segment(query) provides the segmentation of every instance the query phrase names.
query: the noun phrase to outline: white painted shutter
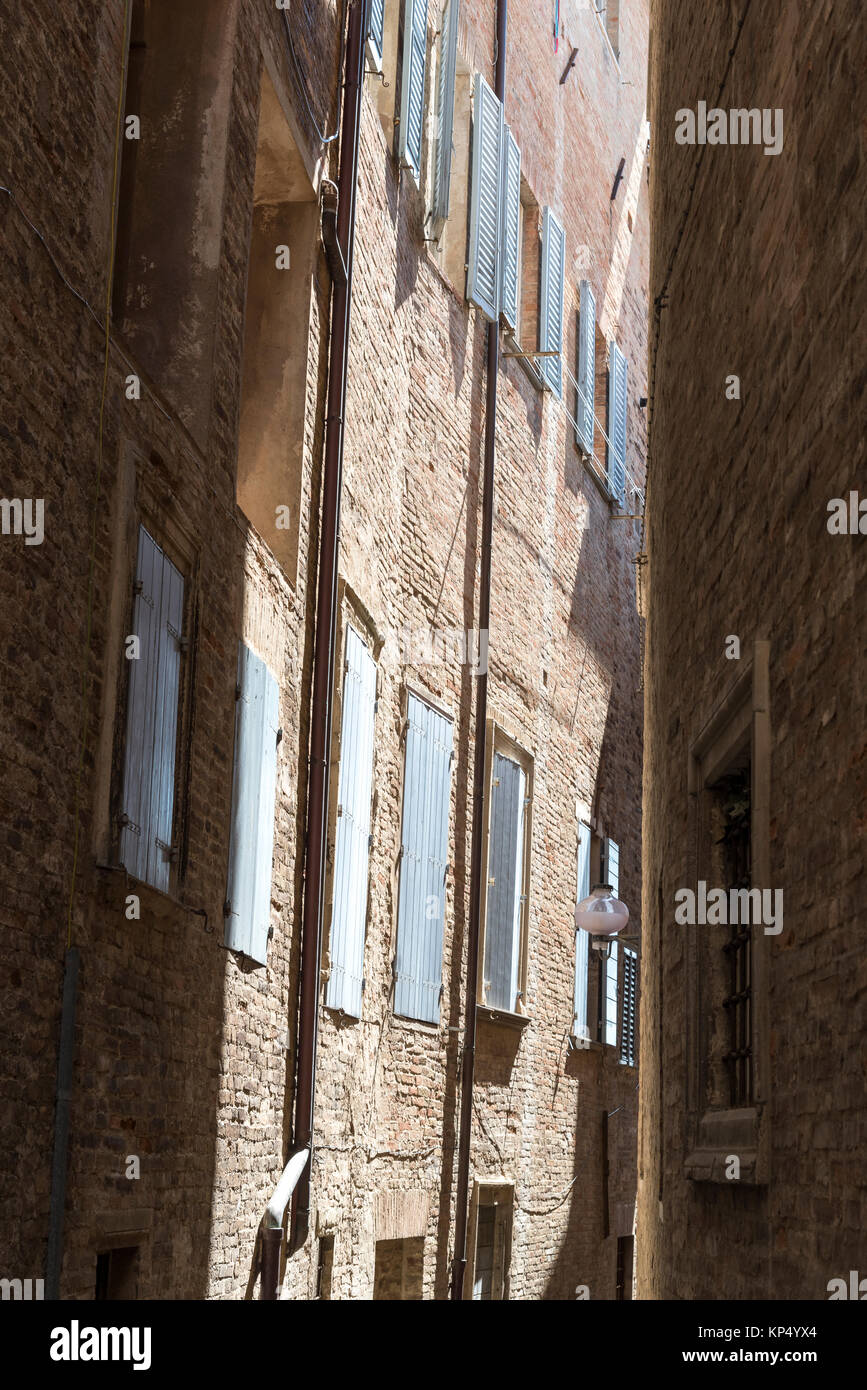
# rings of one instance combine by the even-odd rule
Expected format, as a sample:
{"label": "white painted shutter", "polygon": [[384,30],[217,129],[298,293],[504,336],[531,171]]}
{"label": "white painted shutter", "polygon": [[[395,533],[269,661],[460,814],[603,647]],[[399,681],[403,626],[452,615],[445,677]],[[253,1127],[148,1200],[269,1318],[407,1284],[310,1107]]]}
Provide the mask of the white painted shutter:
{"label": "white painted shutter", "polygon": [[367,43],[368,53],[375,71],[382,72],[384,40],[384,22],[385,0],[371,0],[369,13]]}
{"label": "white painted shutter", "polygon": [[[539,334],[540,350],[562,352],[565,272],[565,233],[555,214],[546,206],[543,211],[540,328]],[[546,384],[559,399],[562,395],[562,364],[560,356],[538,358],[541,375]]]}
{"label": "white painted shutter", "polygon": [[[588,981],[590,934],[582,928],[576,928],[575,941],[575,963],[573,1036],[589,1038],[588,1016]],[[578,823],[577,902],[583,901],[590,894],[590,865],[591,831],[587,825]]]}
{"label": "white painted shutter", "polygon": [[439,62],[437,104],[437,124],[431,221],[433,238],[438,238],[449,213],[450,176],[452,147],[459,7],[458,0],[447,0],[442,19],[439,48]]}
{"label": "white painted shutter", "polygon": [[325,1005],[357,1018],[361,1016],[367,899],[376,693],[376,665],[362,639],[351,627],[347,631],[341,726],[333,900],[330,943],[330,970]]}
{"label": "white painted shutter", "polygon": [[524,845],[526,808],[526,774],[516,761],[497,753],[493,760],[489,838],[489,852],[485,926],[485,950],[482,999],[488,1006],[512,1012],[516,1010],[519,973],[523,908]]}
{"label": "white painted shutter", "polygon": [[139,526],[133,630],[140,640],[140,657],[130,661],[122,809],[124,818],[120,840],[120,860],[132,875],[165,892],[169,889],[172,854],[171,840],[173,819],[184,579],[143,526]]}
{"label": "white painted shutter", "polygon": [[405,0],[403,49],[402,54],[402,84],[398,147],[399,159],[409,166],[416,181],[420,178],[424,115],[425,79],[427,31],[427,0]]}
{"label": "white painted shutter", "polygon": [[593,455],[594,433],[595,350],[596,307],[595,298],[588,282],[583,279],[580,284],[580,304],[578,334],[576,425],[575,437],[577,445],[589,456]]}
{"label": "white painted shutter", "polygon": [[637,996],[637,953],[629,947],[623,946],[623,972],[621,1014],[621,1062],[627,1065],[636,1065],[637,1057],[636,1044]]}
{"label": "white painted shutter", "polygon": [[439,1021],[450,799],[450,773],[453,737],[452,721],[412,694],[408,696],[396,961],[394,1013],[434,1023]]}
{"label": "white painted shutter", "polygon": [[626,422],[627,412],[627,361],[613,340],[610,344],[609,365],[608,415],[607,431],[610,442],[607,449],[607,478],[610,491],[622,504],[625,499]]}
{"label": "white painted shutter", "polygon": [[[619,943],[615,940],[611,942],[610,955],[605,963],[604,992],[604,1043],[617,1046],[618,998],[618,969]],[[605,880],[610,886],[615,897],[619,895],[619,845],[607,837],[604,843]]]}
{"label": "white painted shutter", "polygon": [[236,702],[234,766],[228,878],[225,944],[263,965],[266,961],[269,935],[277,764],[277,743],[279,712],[278,682],[260,659],[241,641],[238,659],[238,695]]}
{"label": "white painted shutter", "polygon": [[521,205],[520,188],[521,152],[508,126],[505,126],[502,189],[501,312],[509,328],[514,332],[517,328],[519,297]]}
{"label": "white painted shutter", "polygon": [[483,77],[477,73],[474,81],[469,260],[467,280],[467,297],[491,321],[496,323],[499,313],[501,217],[502,208],[501,187],[501,174],[504,128],[502,105]]}

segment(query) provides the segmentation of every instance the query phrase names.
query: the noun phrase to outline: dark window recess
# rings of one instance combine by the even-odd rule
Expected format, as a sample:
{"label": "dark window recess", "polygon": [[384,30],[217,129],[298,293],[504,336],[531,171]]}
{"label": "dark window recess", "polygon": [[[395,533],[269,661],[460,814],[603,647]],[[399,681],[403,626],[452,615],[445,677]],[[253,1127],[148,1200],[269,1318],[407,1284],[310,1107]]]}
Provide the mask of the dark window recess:
{"label": "dark window recess", "polygon": [[617,1238],[617,1256],[616,1289],[615,1297],[617,1301],[632,1301],[632,1293],[634,1250],[634,1236],[626,1236]]}
{"label": "dark window recess", "polygon": [[319,1242],[319,1253],[316,1289],[316,1299],[331,1300],[331,1294],[334,1248],[334,1235],[328,1235],[321,1238]]}
{"label": "dark window recess", "polygon": [[97,1254],[95,1300],[114,1301],[136,1299],[139,1247],[124,1247]]}
{"label": "dark window recess", "polygon": [[[728,1049],[724,1055],[729,1081],[730,1103],[734,1108],[751,1105],[753,1098],[751,1031],[752,976],[751,961],[751,927],[748,921],[731,924],[729,940],[723,946],[728,968],[728,992],[723,1001],[727,1027]],[[716,788],[723,826],[719,843],[722,849],[725,887],[728,892],[751,887],[750,841],[751,835],[750,766],[724,777]]]}

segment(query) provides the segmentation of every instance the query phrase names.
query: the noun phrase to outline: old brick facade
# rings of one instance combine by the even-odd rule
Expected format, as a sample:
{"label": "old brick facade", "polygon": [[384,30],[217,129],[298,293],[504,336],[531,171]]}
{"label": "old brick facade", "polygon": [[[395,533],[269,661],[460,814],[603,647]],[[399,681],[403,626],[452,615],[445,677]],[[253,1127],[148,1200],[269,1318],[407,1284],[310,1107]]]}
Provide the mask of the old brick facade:
{"label": "old brick facade", "polygon": [[[44,542],[3,534],[3,1110],[2,1267],[9,1275],[40,1276],[46,1260],[62,981],[68,943],[79,951],[61,1297],[92,1299],[99,1282],[146,1299],[255,1297],[259,1224],[291,1146],[312,660],[331,282],[319,231],[321,180],[337,178],[336,126],[342,41],[335,3],[292,4],[287,13],[252,0],[131,5],[105,0],[89,14],[37,4],[7,17],[0,206],[3,322],[2,439],[4,496],[44,499]],[[597,299],[596,416],[606,425],[606,344],[615,338],[628,361],[626,508],[608,496],[602,428],[596,427],[594,469],[573,442],[574,389],[567,377],[561,406],[520,357],[501,360],[488,716],[532,761],[532,823],[521,1018],[484,1013],[479,1029],[471,1161],[472,1234],[488,1192],[506,1213],[503,1297],[614,1298],[617,1265],[634,1227],[637,1073],[610,1044],[572,1048],[578,820],[620,845],[620,890],[638,927],[641,886],[639,633],[633,564],[643,472],[648,240],[645,170],[646,0],[621,3],[614,29],[586,4],[563,4],[556,53],[550,6],[513,0],[509,12],[505,114],[522,153],[525,248],[520,346],[533,352],[540,210],[548,204],[565,227],[564,365],[575,373],[579,280],[588,280]],[[451,214],[440,246],[425,241],[440,4],[429,4],[422,186],[393,156],[398,5],[385,0],[384,78],[367,76],[363,101],[345,445],[329,865],[333,875],[341,746],[342,644],[351,625],[377,660],[375,753],[361,1018],[320,1009],[310,1240],[280,1271],[284,1298],[447,1297],[452,1252],[459,1068],[468,931],[475,676],[457,652],[427,661],[418,634],[472,631],[478,606],[486,322],[464,295],[471,74],[493,79],[495,4],[460,6]],[[128,711],[138,529],[143,525],[183,578],[171,842],[165,851],[167,892],[142,882],[122,866]],[[408,690],[449,714],[454,733],[439,1024],[399,1017],[392,1008]],[[240,639],[278,681],[279,726],[268,964],[223,947]],[[330,875],[322,983],[332,963]],[[587,992],[595,1040],[596,961]]]}
{"label": "old brick facade", "polygon": [[[660,0],[652,8],[651,101],[653,234],[651,292],[659,317],[650,334],[649,574],[644,827],[644,930],[638,1284],[640,1298],[827,1299],[830,1282],[864,1266],[864,817],[865,535],[831,533],[829,504],[864,485],[858,403],[863,399],[862,138],[858,130],[857,80],[864,66],[864,27],[858,5],[732,4],[699,11]],[[729,926],[678,923],[675,894],[726,883],[726,857],[746,804],[751,885],[782,892],[783,918],[751,927],[750,1027],[733,1048],[731,1023],[742,1007],[731,984]],[[782,115],[783,146],[676,143],[676,112],[753,109]]]}

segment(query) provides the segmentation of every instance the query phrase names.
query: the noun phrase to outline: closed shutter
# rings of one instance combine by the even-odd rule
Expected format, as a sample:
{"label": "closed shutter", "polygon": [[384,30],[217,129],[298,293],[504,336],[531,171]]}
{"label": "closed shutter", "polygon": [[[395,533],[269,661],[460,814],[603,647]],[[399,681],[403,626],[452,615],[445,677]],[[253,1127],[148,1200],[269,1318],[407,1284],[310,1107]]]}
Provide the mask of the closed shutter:
{"label": "closed shutter", "polygon": [[[574,1012],[572,1032],[575,1037],[589,1038],[588,1016],[588,981],[590,934],[582,928],[576,928],[575,951]],[[591,830],[586,824],[578,824],[577,902],[581,902],[590,894],[590,864]]]}
{"label": "closed shutter", "polygon": [[504,126],[504,159],[502,185],[502,203],[501,310],[504,320],[512,331],[516,330],[518,315],[521,211],[520,190],[521,152],[508,126]]}
{"label": "closed shutter", "polygon": [[140,656],[130,661],[120,851],[121,861],[132,875],[165,892],[169,888],[172,853],[172,837],[184,584],[183,577],[143,526],[139,526],[133,628],[140,641]]}
{"label": "closed shutter", "polygon": [[501,187],[501,174],[504,128],[502,105],[483,77],[477,73],[474,82],[469,261],[467,283],[467,298],[478,307],[489,320],[496,323],[499,313],[501,217],[502,208]]}
{"label": "closed shutter", "polygon": [[[543,210],[540,327],[540,351],[562,352],[565,267],[565,233],[558,219],[548,206]],[[538,358],[542,379],[559,399],[562,395],[562,364],[560,356]]]}
{"label": "closed shutter", "polygon": [[384,22],[385,0],[370,0],[367,42],[368,51],[374,70],[378,72],[382,70],[384,39]]}
{"label": "closed shutter", "polygon": [[607,481],[612,495],[622,504],[625,498],[626,421],[627,413],[627,361],[614,341],[610,343],[609,363],[608,418],[607,430],[609,441],[607,452]]}
{"label": "closed shutter", "polygon": [[261,660],[242,641],[239,645],[232,808],[227,896],[225,944],[263,965],[266,961],[269,932],[275,808],[279,698],[277,681]]}
{"label": "closed shutter", "polygon": [[355,1017],[361,1016],[370,834],[376,692],[376,665],[363,641],[351,627],[347,632],[341,727],[333,901],[330,947],[330,971],[325,1004]]}
{"label": "closed shutter", "polygon": [[425,78],[427,31],[427,0],[405,0],[403,49],[402,54],[402,83],[398,149],[400,159],[409,166],[416,181],[420,178],[424,115]]}
{"label": "closed shutter", "polygon": [[453,736],[453,722],[410,693],[408,697],[396,962],[395,1013],[434,1023],[439,1021],[450,794],[450,771]]}
{"label": "closed shutter", "polygon": [[595,298],[588,282],[583,279],[580,284],[580,305],[578,335],[577,389],[575,438],[578,445],[588,456],[592,456],[594,440],[595,346],[596,310]]}
{"label": "closed shutter", "polygon": [[637,954],[632,949],[624,946],[621,1016],[621,1061],[625,1064],[634,1066],[636,1062],[637,977]]}
{"label": "closed shutter", "polygon": [[494,756],[490,816],[488,877],[485,924],[485,954],[483,980],[483,1002],[492,1007],[515,1012],[517,1001],[523,910],[524,845],[526,808],[526,776],[520,764],[496,752]]}
{"label": "closed shutter", "polygon": [[458,27],[458,0],[447,0],[442,19],[439,48],[439,65],[437,99],[437,127],[434,169],[434,185],[431,216],[433,237],[438,238],[449,213],[450,175],[452,146]]}

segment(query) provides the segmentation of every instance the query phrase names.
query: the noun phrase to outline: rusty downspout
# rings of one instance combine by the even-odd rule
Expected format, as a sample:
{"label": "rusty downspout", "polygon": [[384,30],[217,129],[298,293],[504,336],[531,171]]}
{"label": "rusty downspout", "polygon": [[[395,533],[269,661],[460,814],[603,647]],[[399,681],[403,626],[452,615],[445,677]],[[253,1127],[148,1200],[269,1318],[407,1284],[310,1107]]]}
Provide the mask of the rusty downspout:
{"label": "rusty downspout", "polygon": [[[468,1206],[476,1028],[476,1007],[479,959],[483,835],[486,810],[485,781],[487,714],[488,665],[478,677],[475,722],[473,808],[471,856],[469,931],[462,1066],[455,1224],[455,1239],[451,1298],[457,1301],[463,1299],[467,1257]],[[488,325],[487,350],[487,386],[483,494],[483,513],[479,619],[480,633],[489,633],[492,560],[494,481],[499,355],[499,324]],[[497,0],[495,91],[501,103],[505,104],[506,46],[508,0]]]}
{"label": "rusty downspout", "polygon": [[[365,38],[369,0],[353,0],[349,15],[336,220],[337,247],[330,247],[329,264],[342,263],[346,273],[335,278],[332,286],[331,343],[325,429],[323,495],[314,652],[308,792],[308,809],[301,953],[293,1152],[309,1151],[294,1192],[288,1253],[292,1254],[304,1244],[308,1230],[310,1179],[312,1154],[321,941],[331,745],[340,512],[357,181]],[[326,245],[334,225],[328,216],[323,221]]]}

